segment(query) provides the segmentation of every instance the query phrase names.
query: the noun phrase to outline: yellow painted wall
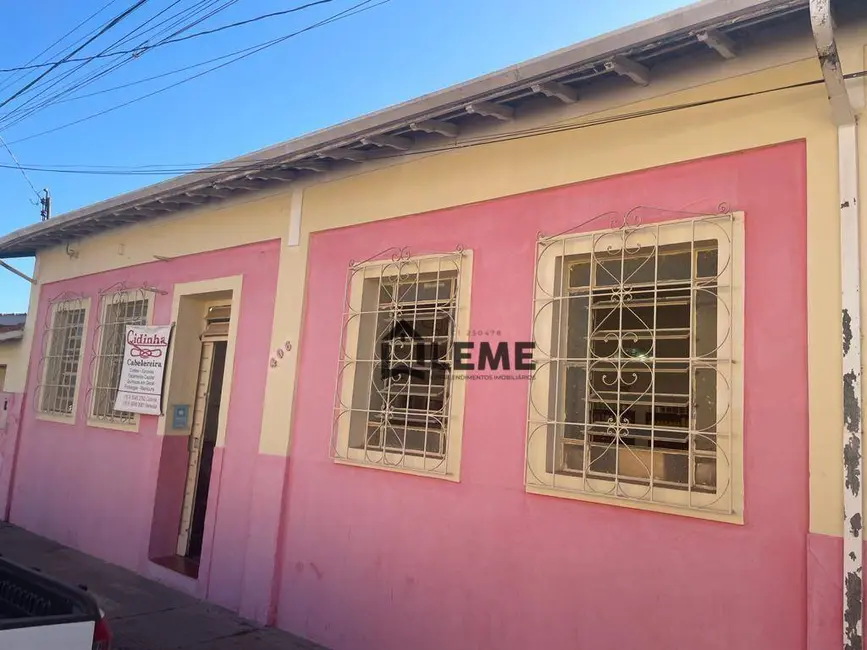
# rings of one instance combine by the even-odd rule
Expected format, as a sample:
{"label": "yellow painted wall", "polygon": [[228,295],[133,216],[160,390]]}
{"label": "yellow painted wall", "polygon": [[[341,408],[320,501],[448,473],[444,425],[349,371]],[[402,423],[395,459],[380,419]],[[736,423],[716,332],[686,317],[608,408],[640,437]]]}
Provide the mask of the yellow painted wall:
{"label": "yellow painted wall", "polygon": [[19,374],[21,367],[26,366],[27,361],[26,357],[23,353],[24,347],[21,340],[7,341],[0,342],[0,391],[16,392],[20,389],[15,383],[16,374]]}
{"label": "yellow painted wall", "polygon": [[6,376],[9,369],[14,369],[18,362],[18,357],[21,346],[20,341],[0,342],[0,392],[6,391]]}
{"label": "yellow painted wall", "polygon": [[[316,231],[448,207],[687,160],[798,139],[807,141],[809,368],[811,452],[811,530],[839,535],[842,521],[841,472],[842,438],[840,300],[836,133],[822,84],[617,123],[427,155],[415,155],[360,167],[353,173],[320,177],[304,190],[300,243],[289,247],[291,190],[233,201],[218,208],[205,207],[173,217],[108,232],[72,246],[78,256],[70,258],[62,247],[46,251],[38,259],[38,280],[42,283],[153,260],[153,255],[176,256],[279,237],[283,240],[272,339],[274,350],[290,340],[295,347],[268,375],[259,451],[278,455],[287,454],[297,353],[302,321],[308,238]],[[601,111],[622,113],[753,92],[821,78],[813,42],[807,37],[729,61],[713,57],[654,71],[655,79],[647,88],[626,85],[621,79],[571,105],[519,114],[514,124],[492,124],[491,133],[598,117]],[[845,72],[865,69],[866,26],[841,33],[839,42]],[[867,197],[867,157],[862,168],[862,191]],[[863,150],[867,152],[867,128],[859,127]]]}

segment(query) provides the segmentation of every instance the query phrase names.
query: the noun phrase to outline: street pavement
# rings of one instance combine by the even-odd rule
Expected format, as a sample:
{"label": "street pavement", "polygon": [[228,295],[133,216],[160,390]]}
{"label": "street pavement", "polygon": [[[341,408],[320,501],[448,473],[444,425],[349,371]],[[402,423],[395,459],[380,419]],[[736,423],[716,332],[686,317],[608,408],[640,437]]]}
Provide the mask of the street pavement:
{"label": "street pavement", "polygon": [[327,650],[320,646],[273,628],[266,628],[242,618],[227,610],[172,589],[122,568],[107,563],[0,521],[0,554],[11,561],[35,568],[70,585],[85,585],[105,612],[114,636],[113,650]]}

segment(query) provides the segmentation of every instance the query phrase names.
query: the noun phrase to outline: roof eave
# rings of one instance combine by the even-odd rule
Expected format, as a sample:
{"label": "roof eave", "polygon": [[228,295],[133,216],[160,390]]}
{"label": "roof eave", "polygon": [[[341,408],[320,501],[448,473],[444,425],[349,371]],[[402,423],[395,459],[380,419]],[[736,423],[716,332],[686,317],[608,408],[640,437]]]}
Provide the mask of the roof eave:
{"label": "roof eave", "polygon": [[116,216],[108,227],[133,218],[119,219],[116,215],[204,188],[237,174],[240,166],[246,174],[275,161],[294,160],[319,152],[348,145],[363,139],[408,126],[412,122],[428,119],[473,102],[483,101],[514,88],[540,82],[582,65],[626,52],[650,43],[658,43],[681,37],[683,33],[709,28],[754,15],[774,12],[807,5],[808,0],[706,0],[583,42],[455,86],[232,159],[205,169],[170,179],[72,211],[47,221],[31,225],[0,238],[0,257],[10,258],[34,256],[38,250],[57,244],[45,243],[48,236],[56,235],[57,243],[87,234],[86,224],[100,219]]}

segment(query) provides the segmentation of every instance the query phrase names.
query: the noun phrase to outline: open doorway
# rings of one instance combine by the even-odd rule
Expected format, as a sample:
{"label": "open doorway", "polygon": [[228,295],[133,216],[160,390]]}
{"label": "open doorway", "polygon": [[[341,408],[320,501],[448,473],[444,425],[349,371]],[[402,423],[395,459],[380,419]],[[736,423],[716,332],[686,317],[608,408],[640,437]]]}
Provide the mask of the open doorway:
{"label": "open doorway", "polygon": [[188,461],[176,554],[197,565],[201,557],[213,457],[218,437],[220,409],[226,360],[229,321],[231,314],[231,306],[220,305],[208,308],[201,340],[201,351],[192,416],[192,425],[188,441]]}

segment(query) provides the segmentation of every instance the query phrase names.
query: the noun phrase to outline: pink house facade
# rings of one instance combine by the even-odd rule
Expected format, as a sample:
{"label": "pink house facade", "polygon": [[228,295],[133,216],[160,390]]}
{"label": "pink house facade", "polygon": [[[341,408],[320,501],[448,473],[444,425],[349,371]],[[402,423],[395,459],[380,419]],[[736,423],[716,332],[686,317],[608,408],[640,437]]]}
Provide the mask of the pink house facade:
{"label": "pink house facade", "polygon": [[[846,204],[849,124],[836,124],[823,82],[797,90],[768,90],[822,76],[808,4],[712,0],[521,65],[524,86],[502,72],[245,157],[245,174],[180,177],[0,238],[0,258],[37,257],[21,374],[7,379],[11,416],[0,427],[0,499],[7,521],[335,650],[478,648],[717,648],[818,650],[863,647],[861,571],[861,460],[849,444],[860,435],[860,358],[852,362],[861,314],[847,246],[864,211]],[[119,411],[114,407],[127,327],[172,326],[159,416]],[[843,73],[866,67],[867,15],[843,2],[835,45]],[[603,80],[580,72],[608,61]],[[630,117],[607,124],[596,116],[603,110]],[[656,62],[654,46],[681,57]],[[736,58],[711,46],[736,42]],[[867,180],[856,167],[853,197]],[[841,80],[855,99],[865,87]]]}

